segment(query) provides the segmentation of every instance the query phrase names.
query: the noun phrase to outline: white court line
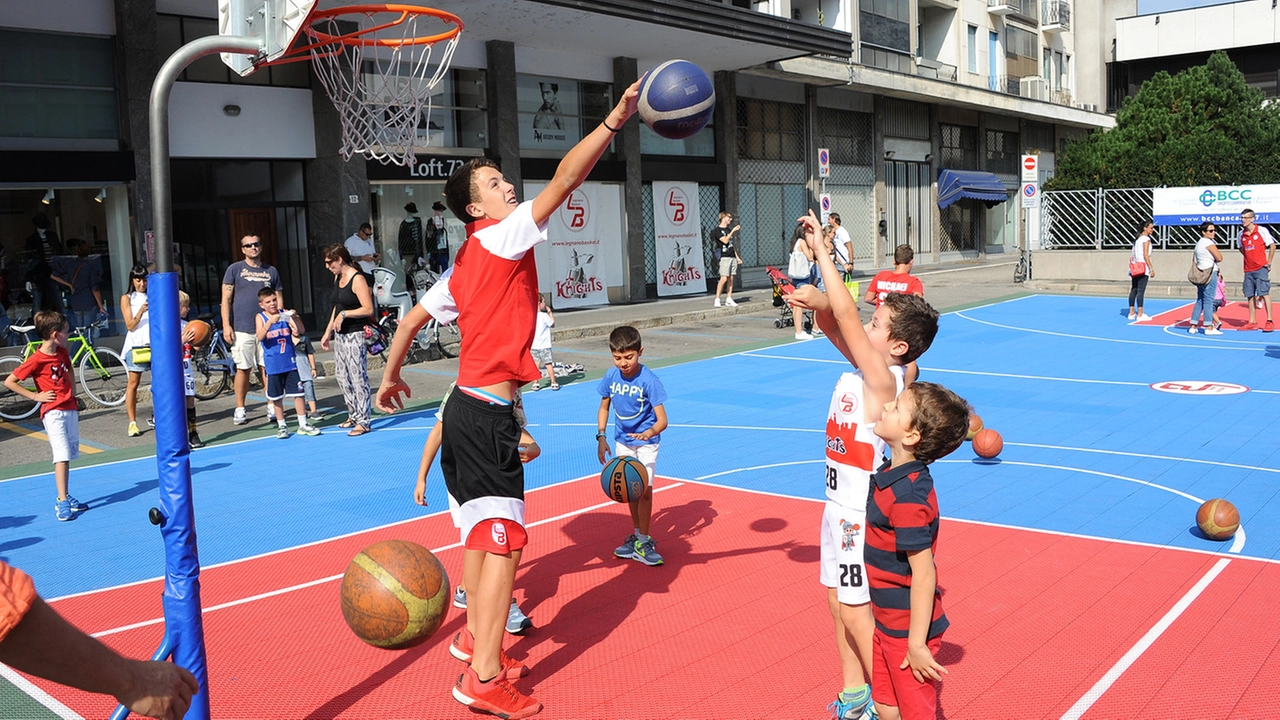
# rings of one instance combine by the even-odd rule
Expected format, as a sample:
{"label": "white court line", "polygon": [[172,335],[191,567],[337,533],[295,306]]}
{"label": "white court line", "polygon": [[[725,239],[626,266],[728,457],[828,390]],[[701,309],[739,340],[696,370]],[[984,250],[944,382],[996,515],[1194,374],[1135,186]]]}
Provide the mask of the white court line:
{"label": "white court line", "polygon": [[59,717],[65,720],[84,720],[82,717],[37,686],[32,683],[16,671],[4,664],[0,664],[0,676],[7,680],[29,696]]}
{"label": "white court line", "polygon": [[1049,449],[1075,451],[1089,453],[1103,454],[1192,463],[1272,473],[1280,473],[1280,469],[1266,467],[1200,459],[1121,451],[1030,443],[1006,442],[1005,445]]}
{"label": "white court line", "polygon": [[[345,573],[333,575],[208,607],[202,609],[202,615],[218,610],[229,608],[319,585],[341,579]],[[599,509],[614,507],[619,504],[611,500],[530,523],[525,527],[530,528],[556,522]],[[160,617],[93,633],[92,637],[96,638],[144,627],[164,623],[164,617]],[[654,494],[681,487],[685,481],[664,476],[675,483],[654,488]],[[433,554],[462,547],[461,541],[431,549]],[[227,565],[248,561],[251,557],[222,564]],[[584,476],[568,482],[578,482],[595,476]],[[92,592],[103,592],[109,588]],[[419,521],[424,518],[414,518]]]}
{"label": "white court line", "polygon": [[955,313],[958,317],[977,323],[999,328],[1030,333],[1069,338],[1113,343],[1182,348],[1257,352],[1266,350],[1261,347],[1249,348],[1214,345],[1203,343],[1173,343],[1132,340],[1117,338],[1108,338],[1035,329],[1025,327],[1002,324],[970,317],[964,314],[968,310]]}
{"label": "white court line", "polygon": [[1102,696],[1180,616],[1208,586],[1232,561],[1224,558],[1219,560],[1139,641],[1062,716],[1062,720],[1079,720]]}

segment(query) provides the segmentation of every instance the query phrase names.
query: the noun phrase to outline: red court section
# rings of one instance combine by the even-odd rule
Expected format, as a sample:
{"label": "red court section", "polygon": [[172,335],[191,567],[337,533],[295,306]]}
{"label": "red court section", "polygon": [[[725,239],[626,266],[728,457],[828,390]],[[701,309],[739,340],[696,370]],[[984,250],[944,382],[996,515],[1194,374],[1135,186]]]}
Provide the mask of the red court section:
{"label": "red court section", "polygon": [[[604,502],[594,478],[533,492],[529,495],[531,541],[516,583],[516,595],[537,626],[521,638],[508,637],[507,652],[530,663],[533,673],[516,684],[544,702],[546,718],[822,718],[840,682],[825,589],[817,583],[819,503],[688,483],[667,483],[655,496],[654,534],[668,563],[656,569],[611,557],[612,548],[631,530],[625,506]],[[1211,556],[944,520],[938,563],[952,628],[944,638],[941,660],[952,671],[940,688],[942,718],[1060,718],[1218,559]],[[462,666],[448,654],[447,643],[464,622],[462,611],[452,610],[442,630],[425,645],[405,651],[381,651],[358,642],[341,621],[336,580],[205,613],[215,718],[473,718],[448,693]],[[1275,686],[1259,673],[1280,670],[1274,645],[1240,656],[1231,637],[1280,637],[1276,620],[1263,610],[1280,589],[1280,567],[1238,558],[1085,718],[1169,717],[1169,707],[1241,709],[1240,718],[1276,703]],[[205,607],[338,575],[358,549],[380,539],[403,538],[436,548],[452,545],[457,537],[446,515],[205,571]],[[56,607],[90,633],[147,620],[160,614],[158,582],[58,601]],[[133,656],[148,655],[161,638],[159,624],[103,636],[104,641]],[[101,698],[38,683],[84,717],[105,717],[112,707]],[[1230,663],[1213,662],[1204,652],[1204,640],[1222,634],[1219,654]],[[460,549],[438,552],[455,581],[460,570]]]}

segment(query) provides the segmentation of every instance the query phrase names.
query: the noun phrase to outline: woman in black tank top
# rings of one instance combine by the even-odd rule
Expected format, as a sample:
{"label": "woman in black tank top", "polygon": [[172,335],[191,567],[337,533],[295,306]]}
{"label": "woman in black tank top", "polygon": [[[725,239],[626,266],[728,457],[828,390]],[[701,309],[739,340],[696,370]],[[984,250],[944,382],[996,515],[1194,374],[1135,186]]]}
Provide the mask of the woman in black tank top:
{"label": "woman in black tank top", "polygon": [[373,302],[370,288],[363,274],[354,267],[349,253],[343,245],[332,245],[324,249],[323,254],[327,268],[334,274],[338,289],[328,324],[321,339],[321,347],[325,350],[333,349],[335,357],[335,373],[350,417],[338,427],[349,428],[348,436],[357,436],[370,432],[371,404],[367,360],[363,330],[366,323],[373,319]]}

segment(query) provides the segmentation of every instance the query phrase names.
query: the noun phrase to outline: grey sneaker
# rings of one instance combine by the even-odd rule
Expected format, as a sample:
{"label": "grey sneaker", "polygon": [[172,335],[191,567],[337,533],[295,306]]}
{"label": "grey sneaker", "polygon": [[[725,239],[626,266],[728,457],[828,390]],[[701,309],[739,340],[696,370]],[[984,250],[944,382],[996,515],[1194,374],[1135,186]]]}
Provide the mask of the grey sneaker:
{"label": "grey sneaker", "polygon": [[247,423],[247,418],[245,410],[242,408],[237,408],[233,415],[233,424],[239,426]]}
{"label": "grey sneaker", "polygon": [[614,552],[615,557],[629,559],[635,557],[635,546],[637,539],[636,534],[630,534],[624,540],[621,545],[616,548]]}
{"label": "grey sneaker", "polygon": [[277,439],[288,439],[290,436],[288,429],[284,426],[279,426],[276,435]]}
{"label": "grey sneaker", "polygon": [[532,620],[522,612],[514,598],[512,598],[509,610],[508,619],[506,625],[506,631],[511,634],[519,634],[532,627]]}
{"label": "grey sneaker", "polygon": [[454,595],[453,602],[454,607],[465,610],[467,606],[467,595],[466,590],[459,586],[456,590]]}
{"label": "grey sneaker", "polygon": [[637,539],[634,544],[634,549],[632,558],[649,566],[654,566],[663,564],[664,560],[661,555],[657,552],[652,538],[642,541]]}

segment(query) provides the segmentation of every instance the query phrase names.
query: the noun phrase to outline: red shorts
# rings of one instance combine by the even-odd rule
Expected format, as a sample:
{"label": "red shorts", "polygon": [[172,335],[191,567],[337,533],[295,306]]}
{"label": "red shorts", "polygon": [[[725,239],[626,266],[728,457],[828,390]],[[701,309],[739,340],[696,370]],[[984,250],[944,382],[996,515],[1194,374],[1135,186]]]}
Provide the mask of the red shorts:
{"label": "red shorts", "polygon": [[499,518],[482,520],[474,526],[465,543],[464,548],[472,550],[481,550],[491,553],[502,555],[521,549],[527,545],[527,532],[523,526],[511,520]]}
{"label": "red shorts", "polygon": [[[875,704],[899,708],[903,720],[915,720],[922,717],[931,720],[936,717],[937,699],[937,689],[932,681],[918,682],[909,668],[899,669],[907,655],[908,639],[889,636],[877,627],[873,636],[872,694]],[[927,646],[936,659],[941,647],[941,634],[927,641]]]}

